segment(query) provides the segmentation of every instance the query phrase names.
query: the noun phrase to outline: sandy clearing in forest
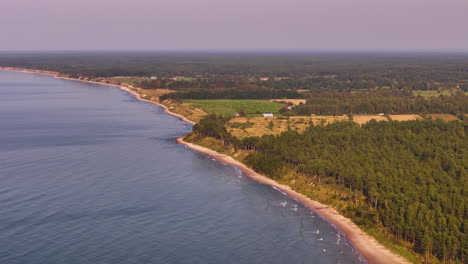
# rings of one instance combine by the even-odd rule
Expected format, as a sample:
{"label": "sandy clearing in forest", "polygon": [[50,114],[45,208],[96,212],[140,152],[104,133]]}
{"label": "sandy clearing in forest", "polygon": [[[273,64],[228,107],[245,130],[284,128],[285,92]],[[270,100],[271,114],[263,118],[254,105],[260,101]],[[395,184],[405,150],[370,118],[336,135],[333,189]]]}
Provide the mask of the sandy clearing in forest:
{"label": "sandy clearing in forest", "polygon": [[389,115],[390,119],[394,121],[403,121],[416,120],[420,120],[424,119],[420,116],[415,114],[411,114],[407,115]]}
{"label": "sandy clearing in forest", "polygon": [[[242,138],[250,136],[277,135],[288,130],[288,125],[291,130],[295,130],[302,133],[312,123],[315,125],[324,125],[336,122],[350,120],[346,114],[341,116],[290,116],[289,118],[281,117],[237,117],[231,120],[227,124],[227,130],[237,137]],[[270,122],[272,122],[272,126],[270,129]]]}
{"label": "sandy clearing in forest", "polygon": [[353,121],[358,124],[361,125],[365,124],[368,122],[372,120],[381,121],[389,121],[387,117],[386,116],[376,115],[353,115]]}
{"label": "sandy clearing in forest", "polygon": [[426,114],[425,117],[427,119],[434,119],[432,120],[440,119],[440,120],[448,122],[449,121],[460,120],[457,117],[451,114]]}
{"label": "sandy clearing in forest", "polygon": [[304,99],[272,99],[269,101],[276,102],[281,102],[292,103],[294,105],[299,105],[301,103],[305,104],[306,102],[306,100]]}

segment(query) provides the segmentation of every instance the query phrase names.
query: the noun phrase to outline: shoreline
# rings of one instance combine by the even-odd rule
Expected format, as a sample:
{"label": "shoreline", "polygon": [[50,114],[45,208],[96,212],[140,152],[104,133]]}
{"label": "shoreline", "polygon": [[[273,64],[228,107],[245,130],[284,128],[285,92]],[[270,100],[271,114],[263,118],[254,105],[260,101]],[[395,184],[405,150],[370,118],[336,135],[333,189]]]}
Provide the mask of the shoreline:
{"label": "shoreline", "polygon": [[[351,220],[340,214],[336,210],[317,201],[312,200],[304,195],[295,191],[289,186],[281,184],[267,177],[256,172],[252,169],[228,155],[222,154],[210,149],[184,141],[185,136],[176,139],[177,143],[184,145],[189,148],[209,156],[220,162],[237,167],[248,177],[260,183],[268,185],[275,188],[301,203],[312,211],[319,215],[330,224],[336,227],[339,232],[343,233],[345,237],[357,251],[359,255],[369,263],[385,264],[404,263],[412,263],[401,256],[393,252],[368,235],[363,231]],[[98,82],[62,76],[59,72],[48,71],[11,67],[0,67],[0,70],[13,71],[27,73],[32,73],[51,76],[60,79],[86,82],[116,87],[135,96],[136,99],[156,105],[163,108],[164,113],[174,116],[187,123],[194,125],[195,123],[182,115],[171,112],[168,107],[157,102],[141,98],[140,94],[125,86]]]}
{"label": "shoreline", "polygon": [[312,200],[304,195],[293,190],[290,186],[279,183],[267,177],[256,172],[252,169],[228,155],[222,154],[208,148],[184,141],[184,137],[177,138],[177,142],[186,146],[191,149],[209,156],[220,162],[237,167],[247,176],[255,181],[272,187],[284,193],[288,196],[296,200],[305,206],[310,210],[316,213],[330,224],[336,227],[339,232],[343,233],[345,237],[363,258],[369,263],[383,264],[406,263],[412,263],[401,256],[393,252],[368,235],[363,231],[351,220],[345,217],[333,208],[320,203],[320,202]]}
{"label": "shoreline", "polygon": [[196,123],[184,116],[170,111],[167,106],[157,102],[142,98],[138,93],[125,86],[94,81],[82,79],[72,78],[65,76],[61,76],[60,72],[49,71],[37,70],[21,68],[13,67],[0,67],[0,70],[9,71],[38,74],[51,76],[55,78],[60,79],[76,81],[105,85],[116,87],[120,89],[133,95],[136,99],[153,104],[159,106],[163,108],[164,113],[174,116],[187,123],[193,125]]}

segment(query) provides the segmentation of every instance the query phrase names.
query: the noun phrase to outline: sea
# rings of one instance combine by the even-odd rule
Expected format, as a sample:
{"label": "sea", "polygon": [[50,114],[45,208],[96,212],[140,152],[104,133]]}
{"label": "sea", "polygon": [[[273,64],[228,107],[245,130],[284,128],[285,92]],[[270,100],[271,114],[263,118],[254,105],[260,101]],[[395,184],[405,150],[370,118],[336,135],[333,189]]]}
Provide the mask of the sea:
{"label": "sea", "polygon": [[366,263],[336,228],[296,201],[271,187],[254,181],[244,175],[238,168],[224,164],[177,143],[175,139],[190,132],[192,126],[166,113],[159,106],[137,100],[134,96],[113,86],[59,79],[49,76],[0,70],[0,264],[73,264],[96,263],[110,264],[153,263],[188,263],[213,264],[236,263],[325,263]]}

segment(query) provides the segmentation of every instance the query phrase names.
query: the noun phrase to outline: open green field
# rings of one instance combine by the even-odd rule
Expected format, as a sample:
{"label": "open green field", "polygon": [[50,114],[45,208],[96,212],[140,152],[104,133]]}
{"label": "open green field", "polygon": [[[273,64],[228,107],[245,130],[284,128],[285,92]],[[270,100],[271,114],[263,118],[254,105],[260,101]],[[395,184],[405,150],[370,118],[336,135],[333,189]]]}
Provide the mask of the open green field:
{"label": "open green field", "polygon": [[[459,89],[452,89],[448,90],[436,91],[430,90],[426,91],[418,90],[413,91],[413,95],[415,96],[430,97],[437,97],[441,95],[448,96],[455,94],[459,91],[461,90]],[[465,95],[468,95],[468,92],[465,92]]]}
{"label": "open green field", "polygon": [[285,105],[274,102],[263,100],[239,100],[217,99],[211,100],[184,100],[184,102],[189,103],[194,107],[201,109],[205,112],[209,114],[215,114],[227,116],[233,116],[241,110],[244,110],[247,114],[264,113],[275,113]]}

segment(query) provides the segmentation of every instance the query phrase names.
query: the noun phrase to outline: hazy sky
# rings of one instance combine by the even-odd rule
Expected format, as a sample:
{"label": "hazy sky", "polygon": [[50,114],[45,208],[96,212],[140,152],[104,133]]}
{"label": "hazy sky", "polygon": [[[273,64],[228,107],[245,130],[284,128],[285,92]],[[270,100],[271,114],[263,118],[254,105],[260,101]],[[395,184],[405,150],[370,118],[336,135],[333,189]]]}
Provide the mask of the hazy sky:
{"label": "hazy sky", "polygon": [[254,49],[370,50],[459,50],[468,51],[468,0],[0,0],[0,50],[150,50],[173,49]]}

